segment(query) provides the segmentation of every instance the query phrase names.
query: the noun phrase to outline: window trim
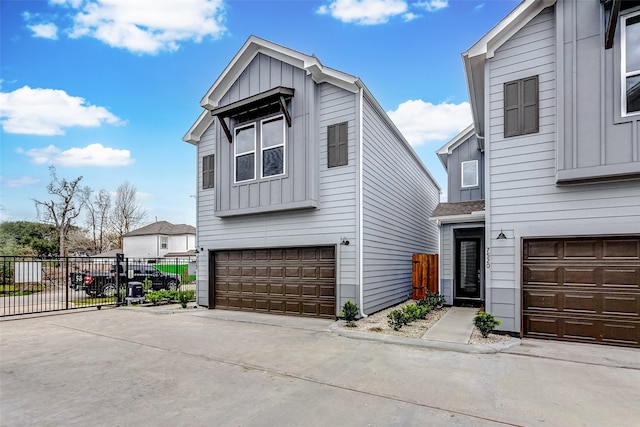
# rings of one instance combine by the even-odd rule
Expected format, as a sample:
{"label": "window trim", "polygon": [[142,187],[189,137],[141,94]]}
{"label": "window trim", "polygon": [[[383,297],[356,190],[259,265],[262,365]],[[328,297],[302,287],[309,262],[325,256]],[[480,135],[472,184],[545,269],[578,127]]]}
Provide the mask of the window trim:
{"label": "window trim", "polygon": [[621,48],[620,49],[620,71],[621,111],[621,117],[634,117],[640,115],[640,111],[628,112],[627,109],[627,97],[626,86],[627,78],[632,77],[640,76],[640,69],[630,72],[626,72],[626,22],[629,18],[633,18],[640,15],[640,10],[620,17]]}
{"label": "window trim", "polygon": [[[470,160],[468,161],[462,161],[461,164],[461,188],[466,188],[464,189],[479,187],[479,164],[478,160]],[[471,185],[465,185],[464,182],[464,176],[465,164],[475,164],[475,184]]]}
{"label": "window trim", "polygon": [[[286,175],[286,131],[287,127],[285,126],[286,120],[284,114],[279,114],[277,115],[261,119],[260,124],[260,179],[269,179]],[[279,147],[283,147],[282,166],[282,173],[275,175],[264,176],[264,152],[271,149],[277,148]],[[264,122],[275,121],[280,119],[282,122],[282,143],[277,145],[271,146],[265,149],[262,129]]]}
{"label": "window trim", "polygon": [[[215,188],[215,154],[211,154],[209,155],[204,155],[202,158],[202,189],[210,189]],[[205,159],[210,158],[210,169],[205,169]],[[211,173],[211,178],[210,183],[207,182],[206,177],[208,173]]]}
{"label": "window trim", "polygon": [[160,249],[168,249],[168,236],[160,236]]}
{"label": "window trim", "polygon": [[[250,123],[238,126],[234,128],[234,133],[233,135],[234,139],[233,143],[234,149],[234,179],[234,183],[243,183],[255,180],[257,175],[255,170],[257,166],[256,151],[257,134],[256,129],[256,122],[250,122]],[[253,177],[249,179],[238,181],[237,178],[237,158],[249,154],[254,154],[254,164]],[[253,127],[254,130],[253,135],[253,150],[248,151],[239,153],[237,151],[237,147],[238,147],[236,139],[238,131],[249,127]]]}

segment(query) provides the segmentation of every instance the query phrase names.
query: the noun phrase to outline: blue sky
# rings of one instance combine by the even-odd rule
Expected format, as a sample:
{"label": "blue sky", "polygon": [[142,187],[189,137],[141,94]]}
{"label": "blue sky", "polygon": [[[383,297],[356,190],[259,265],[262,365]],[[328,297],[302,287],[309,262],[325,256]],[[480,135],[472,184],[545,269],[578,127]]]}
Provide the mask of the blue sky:
{"label": "blue sky", "polygon": [[446,174],[434,152],[471,122],[461,54],[520,3],[515,0],[418,0],[233,1],[211,0],[84,0],[0,1],[0,221],[37,220],[33,199],[46,200],[50,165],[55,164],[59,176],[70,179],[83,175],[82,183],[97,192],[102,189],[112,192],[125,180],[136,186],[149,223],[156,219],[195,225],[196,148],[180,140],[201,112],[200,99],[251,34],[319,58],[323,65],[360,77],[414,147],[445,192]]}

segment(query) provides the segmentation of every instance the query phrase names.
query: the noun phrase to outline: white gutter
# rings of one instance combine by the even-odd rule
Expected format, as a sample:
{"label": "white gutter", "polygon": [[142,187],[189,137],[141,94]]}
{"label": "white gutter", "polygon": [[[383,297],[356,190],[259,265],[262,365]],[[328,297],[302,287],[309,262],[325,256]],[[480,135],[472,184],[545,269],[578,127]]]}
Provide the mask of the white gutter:
{"label": "white gutter", "polygon": [[363,282],[364,276],[363,261],[364,257],[363,244],[364,239],[363,236],[363,159],[363,122],[364,92],[364,88],[360,87],[358,92],[359,96],[358,103],[359,101],[358,146],[359,169],[358,172],[359,187],[358,202],[358,271],[359,293],[359,299],[360,317],[367,317],[363,309],[364,301]]}
{"label": "white gutter", "polygon": [[434,217],[430,217],[429,220],[433,221],[437,221],[442,224],[449,223],[459,223],[480,221],[485,219],[485,211],[475,211],[470,214],[458,215],[451,215]]}

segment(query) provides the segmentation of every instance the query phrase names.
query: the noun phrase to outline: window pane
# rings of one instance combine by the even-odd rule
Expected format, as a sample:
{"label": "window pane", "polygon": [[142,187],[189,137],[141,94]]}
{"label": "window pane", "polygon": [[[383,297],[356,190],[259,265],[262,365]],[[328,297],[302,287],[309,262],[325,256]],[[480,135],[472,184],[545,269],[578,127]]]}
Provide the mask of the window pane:
{"label": "window pane", "polygon": [[279,147],[263,151],[263,176],[270,176],[279,175],[283,173],[283,147]]}
{"label": "window pane", "polygon": [[640,112],[640,76],[633,77],[627,78],[626,85],[627,107],[627,112]]}
{"label": "window pane", "polygon": [[283,144],[284,130],[284,121],[282,117],[276,119],[263,122],[261,132],[262,130],[262,147],[267,148]]}
{"label": "window pane", "polygon": [[625,51],[626,55],[626,72],[631,72],[640,70],[640,15],[633,17],[626,20],[626,47]]}
{"label": "window pane", "polygon": [[248,127],[236,130],[235,137],[235,152],[236,154],[248,152],[255,150],[255,128],[253,125]]}
{"label": "window pane", "polygon": [[255,164],[254,161],[254,154],[249,154],[236,157],[236,181],[242,181],[254,179]]}
{"label": "window pane", "polygon": [[462,185],[464,187],[470,187],[478,185],[477,174],[477,161],[471,161],[467,162],[462,162],[462,176],[463,180]]}

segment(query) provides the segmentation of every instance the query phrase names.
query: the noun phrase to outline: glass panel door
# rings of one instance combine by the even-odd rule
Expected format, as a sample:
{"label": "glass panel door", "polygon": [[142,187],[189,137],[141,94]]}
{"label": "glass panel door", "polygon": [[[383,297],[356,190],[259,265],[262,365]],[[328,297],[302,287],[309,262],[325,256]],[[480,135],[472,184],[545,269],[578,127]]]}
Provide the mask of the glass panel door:
{"label": "glass panel door", "polygon": [[462,238],[457,240],[457,254],[455,298],[480,298],[480,239],[476,238]]}

